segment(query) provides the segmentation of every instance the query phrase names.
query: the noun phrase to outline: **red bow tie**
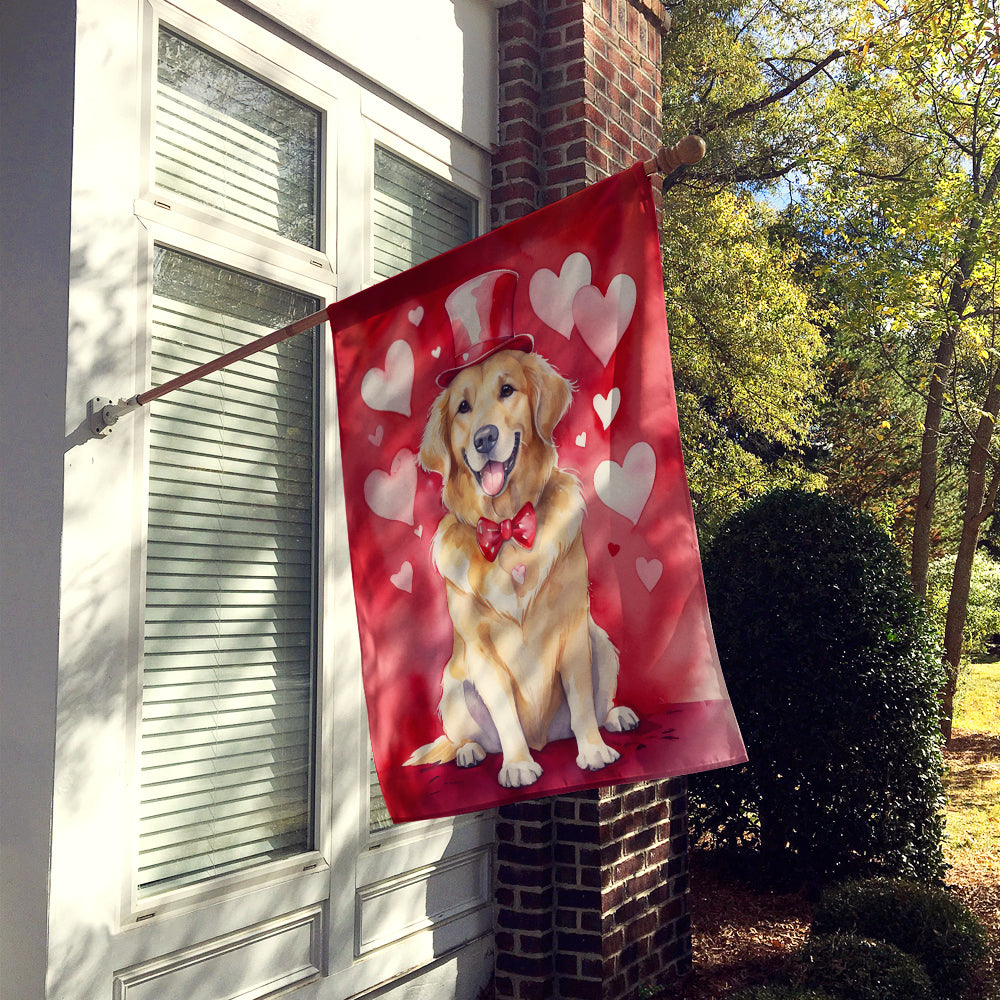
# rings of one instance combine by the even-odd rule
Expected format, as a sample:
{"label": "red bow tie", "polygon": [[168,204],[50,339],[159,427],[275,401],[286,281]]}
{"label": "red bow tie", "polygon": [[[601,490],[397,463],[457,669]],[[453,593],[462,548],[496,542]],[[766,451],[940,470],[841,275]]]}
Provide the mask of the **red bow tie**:
{"label": "red bow tie", "polygon": [[524,548],[531,548],[536,534],[536,517],[533,505],[529,502],[524,505],[512,519],[502,521],[498,523],[485,518],[480,518],[477,527],[477,540],[484,557],[491,562],[495,561],[503,542],[512,539]]}

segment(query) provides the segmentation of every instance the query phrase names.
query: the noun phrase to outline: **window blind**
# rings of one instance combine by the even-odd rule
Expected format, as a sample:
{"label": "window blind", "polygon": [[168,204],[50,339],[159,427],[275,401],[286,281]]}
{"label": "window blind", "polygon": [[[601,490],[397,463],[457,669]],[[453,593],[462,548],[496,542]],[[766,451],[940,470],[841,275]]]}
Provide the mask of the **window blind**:
{"label": "window blind", "polygon": [[316,110],[191,43],[166,28],[160,28],[154,135],[155,183],[159,189],[174,192],[221,211],[235,219],[310,247],[318,246],[318,166],[320,115]]}
{"label": "window blind", "polygon": [[464,192],[381,147],[376,146],[373,218],[375,273],[382,278],[391,276],[472,239],[477,233],[477,201]]}
{"label": "window blind", "polygon": [[[389,277],[474,238],[477,234],[478,217],[476,200],[458,188],[419,168],[380,146],[376,146],[373,209],[373,250],[374,272],[380,278]],[[377,832],[392,825],[377,778],[374,762],[370,759],[369,778],[369,816],[370,832]]]}
{"label": "window blind", "polygon": [[[142,682],[141,790],[138,862],[140,895],[196,882],[311,848],[314,696],[315,415],[315,330],[286,341],[164,397],[150,408],[148,536]],[[154,262],[152,380],[155,385],[317,309],[315,299],[159,246]]]}

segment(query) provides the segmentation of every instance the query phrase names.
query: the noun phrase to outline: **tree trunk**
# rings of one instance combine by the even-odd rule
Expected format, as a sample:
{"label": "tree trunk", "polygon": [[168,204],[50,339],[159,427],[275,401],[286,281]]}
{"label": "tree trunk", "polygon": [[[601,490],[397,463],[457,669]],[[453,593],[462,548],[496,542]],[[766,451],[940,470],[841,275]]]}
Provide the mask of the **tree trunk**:
{"label": "tree trunk", "polygon": [[931,374],[921,444],[918,491],[912,539],[910,577],[915,592],[922,598],[926,596],[927,579],[930,557],[930,545],[937,481],[937,466],[938,444],[944,401],[944,378],[953,360],[956,338],[954,327],[950,324],[938,345]]}
{"label": "tree trunk", "polygon": [[[984,410],[975,433],[969,461],[966,498],[961,534],[951,588],[945,625],[944,645],[945,685],[941,695],[941,729],[946,740],[951,738],[954,705],[974,560],[982,524],[993,512],[1000,477],[996,463],[991,460],[989,450],[1000,402],[1000,373],[994,373],[984,405]],[[991,463],[995,466],[991,481],[987,479]]]}
{"label": "tree trunk", "polygon": [[[953,362],[957,332],[970,298],[969,280],[972,273],[976,243],[986,211],[993,203],[1000,188],[1000,158],[994,164],[986,184],[980,189],[976,182],[977,206],[966,226],[962,251],[950,289],[946,315],[947,329],[938,345],[931,374],[921,447],[920,476],[911,550],[910,580],[917,594],[925,598],[930,554],[930,543],[936,491],[938,443],[944,399],[944,379]],[[981,162],[982,152],[974,159],[974,173],[978,179],[978,166]]]}

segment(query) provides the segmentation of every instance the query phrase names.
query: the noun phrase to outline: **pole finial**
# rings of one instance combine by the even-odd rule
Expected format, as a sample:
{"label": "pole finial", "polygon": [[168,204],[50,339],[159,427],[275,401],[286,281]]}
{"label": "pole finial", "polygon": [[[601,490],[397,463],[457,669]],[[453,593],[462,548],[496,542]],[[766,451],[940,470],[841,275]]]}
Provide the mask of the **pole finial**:
{"label": "pole finial", "polygon": [[653,159],[646,161],[644,165],[647,174],[660,173],[666,175],[683,165],[693,165],[699,162],[705,155],[707,148],[705,141],[701,136],[689,134],[671,147],[661,146]]}

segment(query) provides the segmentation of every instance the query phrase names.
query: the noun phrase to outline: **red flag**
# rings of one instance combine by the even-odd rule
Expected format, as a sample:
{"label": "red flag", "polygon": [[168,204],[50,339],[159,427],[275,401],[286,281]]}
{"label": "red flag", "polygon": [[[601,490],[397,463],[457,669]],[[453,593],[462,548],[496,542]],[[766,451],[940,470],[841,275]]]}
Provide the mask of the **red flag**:
{"label": "red flag", "polygon": [[659,243],[649,181],[640,165],[331,306],[348,530],[372,746],[386,803],[396,822],[473,811],[509,801],[726,766],[747,759],[715,651],[680,444],[669,357]]}

